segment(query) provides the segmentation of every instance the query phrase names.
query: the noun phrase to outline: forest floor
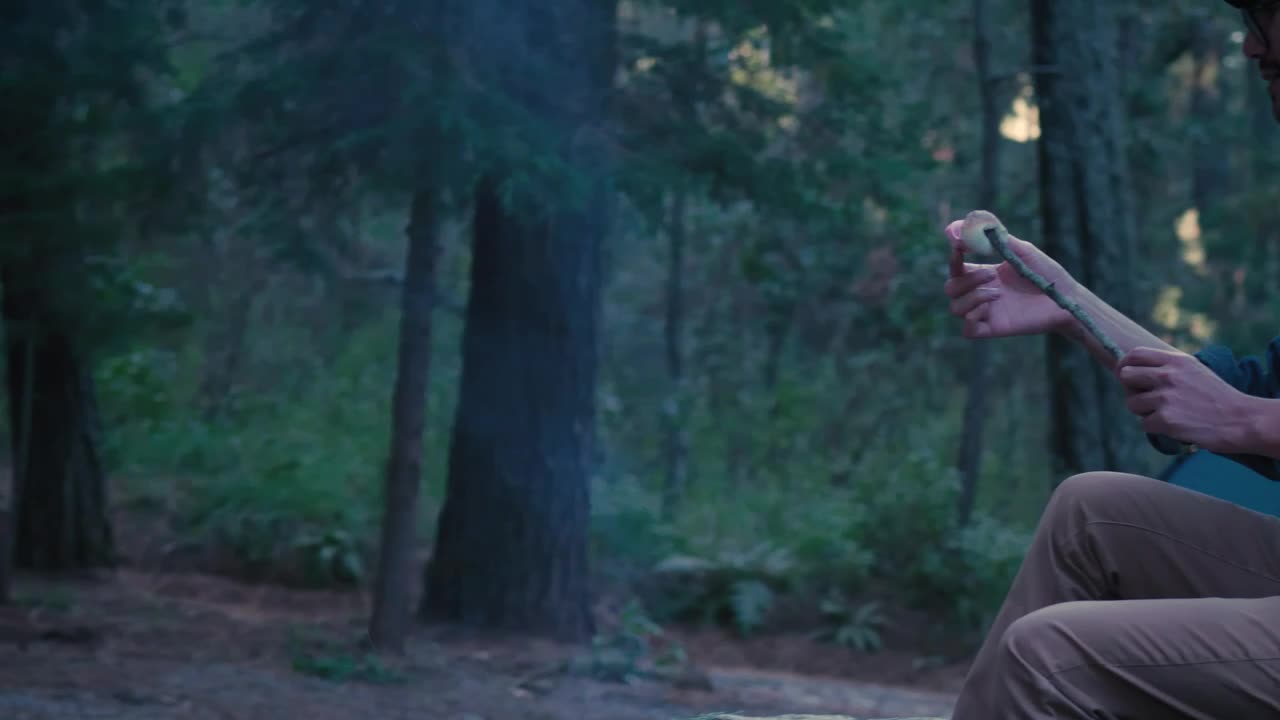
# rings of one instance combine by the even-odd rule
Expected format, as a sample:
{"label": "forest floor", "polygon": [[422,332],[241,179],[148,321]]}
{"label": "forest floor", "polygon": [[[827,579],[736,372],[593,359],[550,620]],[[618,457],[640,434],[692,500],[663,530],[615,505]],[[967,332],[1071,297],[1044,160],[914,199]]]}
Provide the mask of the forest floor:
{"label": "forest floor", "polygon": [[775,633],[744,640],[716,630],[668,628],[668,638],[685,648],[692,670],[677,679],[611,682],[563,670],[578,650],[547,642],[488,638],[425,627],[416,628],[403,658],[376,657],[361,651],[357,642],[367,616],[367,597],[360,592],[308,591],[242,583],[216,575],[126,567],[95,578],[61,579],[19,577],[13,606],[0,609],[0,717],[9,720],[67,720],[85,718],[264,720],[284,718],[339,719],[356,718],[458,720],[563,720],[582,718],[618,720],[675,720],[718,711],[758,716],[792,713],[827,713],[874,717],[948,714],[965,668],[958,664],[920,669],[917,653],[890,645],[872,656],[814,642],[802,633]]}

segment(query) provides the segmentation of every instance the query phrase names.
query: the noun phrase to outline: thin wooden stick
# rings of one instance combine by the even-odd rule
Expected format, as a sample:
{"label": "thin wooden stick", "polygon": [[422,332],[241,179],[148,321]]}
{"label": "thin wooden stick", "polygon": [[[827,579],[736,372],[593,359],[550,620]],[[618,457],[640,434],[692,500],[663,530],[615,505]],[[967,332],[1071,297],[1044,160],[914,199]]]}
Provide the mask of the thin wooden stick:
{"label": "thin wooden stick", "polygon": [[1050,282],[1026,265],[1022,259],[1013,253],[997,228],[985,228],[984,233],[995,251],[1004,259],[1023,277],[1029,281],[1074,317],[1098,340],[1100,344],[1118,360],[1125,354],[1115,342],[1099,328],[1090,315],[1076,303],[1068,299]]}

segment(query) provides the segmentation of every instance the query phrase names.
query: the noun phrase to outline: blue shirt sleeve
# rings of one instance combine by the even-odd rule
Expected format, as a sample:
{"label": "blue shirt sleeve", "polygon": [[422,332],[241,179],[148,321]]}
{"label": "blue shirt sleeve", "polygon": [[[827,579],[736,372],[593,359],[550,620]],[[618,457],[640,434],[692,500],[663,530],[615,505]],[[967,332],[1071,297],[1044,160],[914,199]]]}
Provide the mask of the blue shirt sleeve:
{"label": "blue shirt sleeve", "polygon": [[1220,345],[1209,346],[1196,353],[1196,357],[1229,384],[1245,394],[1262,397],[1273,398],[1280,397],[1280,389],[1276,386],[1280,377],[1280,336],[1269,342],[1263,357],[1251,355],[1238,359],[1230,349]]}
{"label": "blue shirt sleeve", "polygon": [[[1238,358],[1228,347],[1212,344],[1193,355],[1231,386],[1248,395],[1270,398],[1280,398],[1280,336],[1271,340],[1261,356],[1251,355]],[[1247,455],[1226,455],[1232,459],[1245,465],[1269,479],[1280,480],[1280,461],[1266,457]],[[1163,436],[1148,434],[1148,439],[1157,450],[1166,454],[1176,454],[1180,448],[1177,442]]]}

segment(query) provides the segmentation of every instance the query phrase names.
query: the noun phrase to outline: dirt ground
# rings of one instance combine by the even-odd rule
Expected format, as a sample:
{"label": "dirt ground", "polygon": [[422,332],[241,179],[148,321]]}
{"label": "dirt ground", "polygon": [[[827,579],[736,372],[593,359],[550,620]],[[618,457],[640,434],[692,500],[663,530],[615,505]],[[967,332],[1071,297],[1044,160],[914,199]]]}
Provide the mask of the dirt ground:
{"label": "dirt ground", "polygon": [[[756,716],[789,713],[839,713],[869,717],[948,714],[954,694],[944,691],[963,671],[942,669],[917,683],[932,690],[861,683],[850,677],[803,675],[776,669],[817,646],[803,639],[766,638],[752,645],[702,631],[676,635],[711,687],[648,680],[629,683],[597,681],[554,670],[575,651],[549,643],[458,637],[424,627],[416,630],[403,659],[387,659],[360,678],[357,639],[367,613],[360,593],[308,592],[242,584],[220,577],[121,570],[103,578],[56,581],[19,579],[16,606],[0,610],[0,717],[7,720],[130,719],[250,720],[362,718],[456,720],[564,720],[582,718],[621,720],[676,720],[720,711]],[[751,664],[763,654],[775,661]]]}
{"label": "dirt ground", "polygon": [[[279,720],[287,718],[413,720],[682,720],[716,712],[763,716],[792,713],[843,714],[864,717],[947,716],[966,669],[965,663],[919,665],[920,636],[911,634],[928,619],[898,614],[880,652],[868,656],[812,640],[802,626],[783,628],[745,640],[715,629],[666,628],[667,639],[685,649],[691,671],[678,680],[613,682],[563,670],[583,650],[540,641],[488,638],[417,626],[402,658],[372,657],[358,645],[368,616],[367,595],[357,591],[307,591],[235,581],[223,575],[192,571],[202,562],[172,551],[174,538],[161,517],[119,509],[114,519],[125,560],[122,569],[88,578],[17,578],[13,605],[0,608],[0,720]],[[604,598],[597,609],[604,632],[615,614]]]}

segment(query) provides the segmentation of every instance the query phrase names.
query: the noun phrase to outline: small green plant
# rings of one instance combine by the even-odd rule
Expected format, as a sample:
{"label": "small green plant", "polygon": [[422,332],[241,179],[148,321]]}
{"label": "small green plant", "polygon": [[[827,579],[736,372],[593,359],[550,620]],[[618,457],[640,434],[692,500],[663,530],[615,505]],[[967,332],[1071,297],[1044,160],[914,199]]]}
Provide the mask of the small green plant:
{"label": "small green plant", "polygon": [[775,603],[775,593],[763,580],[745,578],[734,581],[730,586],[728,603],[733,621],[738,631],[744,636],[749,635],[764,624]]}
{"label": "small green plant", "polygon": [[292,665],[295,671],[334,682],[359,681],[374,684],[399,684],[406,681],[404,675],[389,668],[379,660],[373,656],[344,653],[318,654],[301,654],[294,657]]}
{"label": "small green plant", "polygon": [[45,589],[15,593],[13,602],[16,606],[26,608],[34,608],[64,612],[71,610],[75,605],[75,596],[71,591],[61,588],[49,588]]}
{"label": "small green plant", "polygon": [[339,683],[353,681],[375,684],[399,684],[407,681],[407,677],[402,673],[388,666],[375,655],[365,652],[358,652],[339,643],[304,638],[300,631],[291,631],[289,642],[292,658],[291,665],[295,672]]}
{"label": "small green plant", "polygon": [[852,603],[838,593],[833,593],[821,603],[820,609],[828,626],[815,634],[817,638],[866,653],[874,653],[882,648],[882,637],[881,632],[887,623],[879,604],[873,601],[857,604]]}
{"label": "small green plant", "polygon": [[745,637],[763,626],[774,606],[777,593],[788,589],[796,566],[789,552],[769,543],[763,543],[744,551],[723,551],[709,558],[687,555],[673,556],[658,564],[654,571],[659,580],[659,604],[665,613],[677,618],[731,624]]}
{"label": "small green plant", "polygon": [[310,585],[340,585],[357,584],[364,579],[365,567],[359,542],[349,531],[342,529],[332,529],[319,533],[304,533],[293,543],[294,550],[300,553],[305,575]]}
{"label": "small green plant", "polygon": [[612,633],[597,635],[593,640],[591,649],[573,659],[568,669],[575,674],[589,676],[599,680],[628,683],[640,678],[669,676],[682,670],[687,664],[687,657],[682,646],[669,640],[661,627],[646,615],[638,602],[632,601],[623,608],[618,627]]}

